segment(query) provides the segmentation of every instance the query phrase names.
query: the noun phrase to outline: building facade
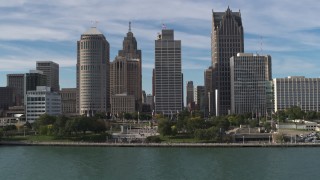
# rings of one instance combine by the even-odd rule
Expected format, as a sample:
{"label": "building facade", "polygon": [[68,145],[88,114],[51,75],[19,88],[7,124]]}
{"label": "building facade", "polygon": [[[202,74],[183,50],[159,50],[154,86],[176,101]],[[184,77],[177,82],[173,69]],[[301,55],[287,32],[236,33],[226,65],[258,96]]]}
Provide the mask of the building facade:
{"label": "building facade", "polygon": [[16,92],[15,88],[11,87],[0,87],[0,116],[1,114],[1,110],[8,110],[10,106],[15,106],[16,102]]}
{"label": "building facade", "polygon": [[51,61],[37,61],[36,64],[36,69],[42,71],[45,76],[46,74],[47,81],[46,79],[47,83],[46,86],[52,88],[52,91],[57,92],[59,92],[60,88],[59,83],[59,64],[56,63]]}
{"label": "building facade", "polygon": [[16,106],[20,106],[24,104],[24,74],[7,74],[7,87],[11,87],[15,89],[17,99],[16,104]]}
{"label": "building facade", "polygon": [[201,110],[199,111],[205,112],[205,86],[196,86],[198,87],[194,88],[195,89],[194,98],[195,103],[196,107],[197,110]]}
{"label": "building facade", "polygon": [[111,96],[111,105],[112,103],[111,109],[111,113],[114,115],[118,115],[122,113],[131,113],[135,112],[135,97],[132,95],[128,95],[124,93],[125,94],[116,94]]}
{"label": "building facade", "polygon": [[247,53],[238,53],[237,56],[231,57],[230,60],[231,84],[231,114],[242,114],[249,113],[256,114],[256,116],[264,116],[268,110],[271,111],[273,109],[268,109],[268,103],[273,99],[268,99],[268,95],[267,88],[268,84],[272,79],[271,60],[271,56],[265,56],[255,55]]}
{"label": "building facade", "polygon": [[39,86],[34,90],[28,91],[26,95],[26,121],[30,122],[31,123],[35,122],[42,114],[55,115],[61,115],[61,96],[56,92],[52,92],[50,87],[43,86]]}
{"label": "building facade", "polygon": [[42,71],[36,70],[30,70],[28,74],[27,72],[25,75],[24,82],[24,94],[25,94],[29,91],[35,91],[37,88],[37,86],[46,86],[47,82],[46,74],[45,76]]}
{"label": "building facade", "polygon": [[242,20],[240,11],[238,12],[232,12],[229,7],[225,12],[212,12],[212,22],[211,45],[211,51],[213,75],[213,79],[211,93],[218,93],[212,97],[219,99],[212,99],[210,106],[213,107],[215,115],[225,115],[229,113],[231,109],[231,105],[230,68],[230,57],[238,55],[236,54],[244,52],[244,41]]}
{"label": "building facade", "polygon": [[158,38],[155,42],[155,69],[154,73],[155,93],[155,113],[161,113],[167,115],[181,111],[183,108],[183,77],[181,67],[181,41],[174,39],[174,30],[163,29],[161,34],[158,35]]}
{"label": "building facade", "polygon": [[214,103],[212,98],[214,94],[213,87],[212,89],[213,77],[213,71],[212,67],[209,67],[209,68],[205,70],[204,75],[205,91],[204,110],[205,110],[204,112],[206,116],[211,116],[213,111],[213,107],[212,103]]}
{"label": "building facade", "polygon": [[60,92],[59,93],[61,96],[61,106],[62,114],[70,116],[75,115],[77,114],[76,109],[76,99],[77,89],[75,88],[62,88]]}
{"label": "building facade", "polygon": [[110,111],[110,85],[109,78],[110,80],[109,61],[109,44],[105,37],[96,27],[93,27],[81,35],[81,39],[77,43],[77,108],[77,112],[81,115],[85,114],[90,116],[96,113],[101,112],[105,113]]}
{"label": "building facade", "polygon": [[303,76],[290,76],[287,78],[277,78],[273,79],[274,93],[274,103],[275,107],[274,108],[275,112],[280,110],[284,110],[293,106],[298,106],[304,111],[315,111],[319,112],[320,108],[320,78],[306,78]]}
{"label": "building facade", "polygon": [[194,101],[194,88],[193,81],[188,81],[186,87],[186,99],[187,107],[190,103],[191,105]]}

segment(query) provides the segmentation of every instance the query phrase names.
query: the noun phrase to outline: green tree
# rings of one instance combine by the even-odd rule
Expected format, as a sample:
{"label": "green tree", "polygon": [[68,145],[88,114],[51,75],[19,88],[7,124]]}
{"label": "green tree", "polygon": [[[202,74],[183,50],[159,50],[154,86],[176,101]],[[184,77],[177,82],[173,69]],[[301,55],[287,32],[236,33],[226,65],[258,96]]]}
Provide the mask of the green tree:
{"label": "green tree", "polygon": [[66,134],[66,125],[67,121],[68,121],[71,119],[65,116],[58,116],[56,120],[53,125],[53,133],[56,135],[61,136]]}
{"label": "green tree", "polygon": [[162,119],[158,119],[158,130],[161,135],[166,136],[171,135],[171,124],[167,118],[160,118]]}
{"label": "green tree", "polygon": [[192,134],[193,134],[196,129],[203,129],[205,126],[205,122],[203,118],[199,117],[191,117],[193,118],[188,118],[187,123],[187,131]]}
{"label": "green tree", "polygon": [[293,107],[286,109],[285,112],[287,116],[290,120],[299,119],[303,119],[305,114],[305,112],[301,110],[301,108],[297,106],[293,106]]}

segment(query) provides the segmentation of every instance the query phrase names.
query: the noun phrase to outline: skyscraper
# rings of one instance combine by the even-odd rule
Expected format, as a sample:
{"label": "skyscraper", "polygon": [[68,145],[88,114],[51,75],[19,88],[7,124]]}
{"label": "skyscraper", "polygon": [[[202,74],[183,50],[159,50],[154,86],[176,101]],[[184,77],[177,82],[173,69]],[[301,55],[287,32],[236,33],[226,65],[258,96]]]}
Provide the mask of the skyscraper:
{"label": "skyscraper", "polygon": [[125,57],[128,61],[128,87],[127,91],[128,95],[134,95],[135,97],[136,110],[141,110],[142,102],[142,59],[141,50],[138,49],[137,44],[136,38],[134,36],[131,30],[131,22],[129,22],[129,27],[128,32],[126,37],[124,37],[123,44],[123,49],[118,51],[118,56]]}
{"label": "skyscraper", "polygon": [[20,106],[24,104],[24,74],[7,74],[7,87],[13,87],[15,89],[17,98],[16,105],[19,106]]}
{"label": "skyscraper", "polygon": [[[213,78],[212,88],[211,92],[214,92],[214,98],[211,102],[210,106],[214,107],[216,115],[224,115],[229,113],[231,109],[231,105],[230,92],[231,89],[230,84],[230,57],[238,55],[236,54],[244,52],[244,45],[243,28],[241,16],[241,12],[232,12],[229,7],[225,12],[212,12],[212,22],[211,45],[211,51],[213,75],[212,80]],[[217,103],[217,107],[215,106]]]}
{"label": "skyscraper", "polygon": [[109,96],[110,86],[109,78],[110,74],[109,69],[109,44],[104,35],[95,27],[91,27],[89,30],[81,35],[81,39],[77,43],[77,107],[77,111],[80,115],[85,114],[89,116],[93,115],[98,112],[108,112],[110,107],[110,100]]}
{"label": "skyscraper", "polygon": [[190,103],[191,105],[194,101],[194,90],[193,81],[188,81],[186,87],[187,94],[186,99],[187,107]]}
{"label": "skyscraper", "polygon": [[165,115],[169,115],[178,111],[181,111],[183,107],[183,79],[181,69],[181,40],[174,40],[174,31],[167,29],[163,29],[161,34],[158,35],[158,39],[155,42],[155,68],[154,72],[155,92],[155,113],[162,113]]}
{"label": "skyscraper", "polygon": [[271,65],[271,56],[267,56],[255,55],[248,53],[238,53],[237,56],[231,57],[230,61],[231,83],[231,114],[238,114],[253,113],[257,115],[264,115],[267,111],[271,112],[272,108],[267,106],[272,98],[268,98],[268,82],[272,82]]}
{"label": "skyscraper", "polygon": [[47,80],[47,87],[51,87],[51,90],[54,92],[59,92],[60,88],[59,83],[59,64],[56,63],[51,61],[37,61],[36,64],[36,69],[42,71],[45,76],[46,74]]}

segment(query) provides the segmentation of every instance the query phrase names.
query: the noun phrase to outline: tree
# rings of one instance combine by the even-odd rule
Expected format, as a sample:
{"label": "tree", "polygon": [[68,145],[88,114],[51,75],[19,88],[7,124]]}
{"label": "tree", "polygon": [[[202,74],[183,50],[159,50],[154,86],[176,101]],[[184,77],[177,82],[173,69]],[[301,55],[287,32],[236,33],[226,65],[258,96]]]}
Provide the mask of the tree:
{"label": "tree", "polygon": [[164,136],[171,135],[171,124],[167,118],[162,118],[158,120],[159,124],[158,122],[158,130],[160,134]]}
{"label": "tree", "polygon": [[67,121],[68,121],[71,119],[65,116],[58,116],[56,120],[53,125],[53,132],[55,135],[59,135],[60,136],[65,134],[66,132],[66,125]]}
{"label": "tree", "polygon": [[187,131],[192,134],[193,134],[196,129],[203,129],[205,126],[204,127],[205,123],[205,122],[203,118],[199,117],[195,117],[193,118],[194,117],[190,118],[187,121]]}
{"label": "tree", "polygon": [[56,117],[55,116],[47,115],[49,114],[44,114],[40,116],[35,122],[35,126],[36,130],[39,130],[40,127],[43,126],[55,124],[53,123],[56,121]]}

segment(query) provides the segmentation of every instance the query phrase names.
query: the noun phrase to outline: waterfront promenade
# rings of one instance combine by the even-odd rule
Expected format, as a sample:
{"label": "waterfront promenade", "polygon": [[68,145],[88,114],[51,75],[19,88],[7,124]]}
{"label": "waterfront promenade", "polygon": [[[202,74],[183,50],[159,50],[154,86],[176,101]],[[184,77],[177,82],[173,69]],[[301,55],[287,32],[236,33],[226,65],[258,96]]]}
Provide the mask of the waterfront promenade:
{"label": "waterfront promenade", "polygon": [[19,141],[20,142],[12,141],[2,141],[1,140],[0,145],[9,146],[69,146],[92,147],[195,147],[212,148],[217,147],[215,148],[242,147],[320,147],[320,143],[103,143],[81,142],[45,142],[27,141],[23,142]]}

